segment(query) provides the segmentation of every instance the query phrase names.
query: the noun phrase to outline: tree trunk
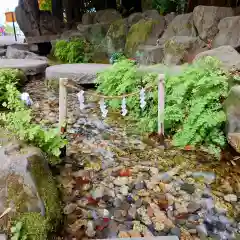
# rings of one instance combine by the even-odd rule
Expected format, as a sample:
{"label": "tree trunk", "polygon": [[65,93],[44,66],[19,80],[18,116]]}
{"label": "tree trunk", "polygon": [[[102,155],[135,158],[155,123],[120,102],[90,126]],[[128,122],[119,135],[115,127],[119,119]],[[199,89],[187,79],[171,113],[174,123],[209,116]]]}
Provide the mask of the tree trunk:
{"label": "tree trunk", "polygon": [[62,22],[63,22],[63,11],[62,0],[52,0],[52,15],[56,17]]}

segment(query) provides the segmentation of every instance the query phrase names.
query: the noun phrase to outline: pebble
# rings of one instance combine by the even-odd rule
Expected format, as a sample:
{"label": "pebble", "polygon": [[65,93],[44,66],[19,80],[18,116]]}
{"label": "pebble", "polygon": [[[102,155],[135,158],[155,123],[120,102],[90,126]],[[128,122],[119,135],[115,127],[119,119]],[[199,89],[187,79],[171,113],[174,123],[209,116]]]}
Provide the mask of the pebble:
{"label": "pebble", "polygon": [[201,208],[201,204],[200,204],[196,202],[192,202],[188,204],[187,209],[189,213],[194,213],[200,209]]}
{"label": "pebble", "polygon": [[96,231],[94,229],[94,222],[92,221],[88,221],[87,226],[87,228],[85,232],[87,236],[92,238],[93,237],[96,235]]}
{"label": "pebble", "polygon": [[189,194],[193,194],[195,192],[195,188],[194,184],[184,183],[181,185],[181,190],[182,190],[188,193]]}
{"label": "pebble", "polygon": [[199,225],[196,227],[196,229],[197,231],[201,239],[202,236],[203,237],[207,237],[208,235],[207,229],[205,225],[203,224]]}
{"label": "pebble", "polygon": [[224,196],[224,200],[228,202],[237,202],[237,196],[233,194],[228,194]]}
{"label": "pebble", "polygon": [[129,233],[124,231],[120,231],[118,235],[119,238],[129,238],[130,237]]}
{"label": "pebble", "polygon": [[123,185],[122,187],[121,185],[120,192],[123,196],[127,196],[129,192],[129,187],[125,185]]}
{"label": "pebble", "polygon": [[77,207],[77,204],[73,203],[71,203],[67,204],[64,208],[63,211],[65,215],[68,215],[74,212]]}
{"label": "pebble", "polygon": [[180,228],[176,227],[172,228],[170,232],[171,232],[171,234],[180,238],[181,236],[181,232]]}
{"label": "pebble", "polygon": [[115,179],[113,183],[117,186],[121,186],[126,185],[130,182],[129,181],[127,177],[119,177]]}

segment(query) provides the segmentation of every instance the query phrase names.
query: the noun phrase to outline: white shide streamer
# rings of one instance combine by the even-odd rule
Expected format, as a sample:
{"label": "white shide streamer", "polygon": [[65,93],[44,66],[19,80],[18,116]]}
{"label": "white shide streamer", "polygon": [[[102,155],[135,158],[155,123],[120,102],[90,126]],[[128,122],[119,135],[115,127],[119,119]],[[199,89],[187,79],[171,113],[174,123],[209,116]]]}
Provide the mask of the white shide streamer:
{"label": "white shide streamer", "polygon": [[33,101],[31,99],[29,94],[25,92],[21,94],[21,101],[22,99],[23,103],[24,101],[27,106],[31,106],[33,103]]}
{"label": "white shide streamer", "polygon": [[126,116],[127,112],[128,113],[126,105],[126,99],[127,98],[123,97],[122,102],[121,109],[122,107],[122,113],[121,111],[122,116]]}
{"label": "white shide streamer", "polygon": [[146,107],[145,94],[145,90],[143,87],[140,91],[140,105],[141,109],[144,109],[145,105]]}
{"label": "white shide streamer", "polygon": [[80,107],[79,105],[81,111],[82,110],[85,108],[85,103],[84,105],[85,101],[84,96],[84,92],[82,89],[77,95],[79,103]]}
{"label": "white shide streamer", "polygon": [[106,105],[104,99],[103,98],[99,101],[100,107],[100,108],[102,115],[103,118],[106,118],[108,111],[106,107]]}

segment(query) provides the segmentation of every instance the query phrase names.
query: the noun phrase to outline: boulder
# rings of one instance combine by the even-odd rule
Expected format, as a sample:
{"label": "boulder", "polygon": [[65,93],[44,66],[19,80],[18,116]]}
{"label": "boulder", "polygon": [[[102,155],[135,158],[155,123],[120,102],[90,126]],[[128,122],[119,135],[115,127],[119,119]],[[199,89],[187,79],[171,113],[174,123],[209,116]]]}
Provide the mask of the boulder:
{"label": "boulder", "polygon": [[164,18],[162,16],[162,21],[150,20],[149,18],[148,20],[144,19],[141,20],[137,23],[133,25],[130,29],[128,33],[126,42],[125,49],[126,54],[130,56],[134,56],[140,45],[156,45],[157,40],[164,30],[165,22]]}
{"label": "boulder", "polygon": [[21,50],[19,50],[11,46],[8,46],[6,54],[6,57],[9,59],[33,59],[37,60],[46,61],[47,63],[47,58],[42,56],[38,56],[37,54],[27,51]]}
{"label": "boulder", "polygon": [[82,19],[82,24],[86,25],[93,24],[93,20],[94,16],[92,13],[87,12],[83,14]]}
{"label": "boulder", "polygon": [[227,98],[224,103],[225,110],[227,117],[226,133],[227,133],[229,143],[233,146],[234,149],[240,153],[240,147],[239,143],[240,139],[240,85],[236,85],[231,88],[231,89]]}
{"label": "boulder", "polygon": [[0,155],[0,213],[3,213],[7,208],[11,208],[10,212],[0,219],[0,231],[7,231],[14,220],[22,222],[24,232],[29,240],[38,239],[47,239],[48,233],[56,228],[60,222],[61,218],[61,206],[57,188],[45,158],[40,149],[30,146],[16,140],[6,132],[0,129],[0,138],[1,142]]}
{"label": "boulder", "polygon": [[189,14],[185,14],[177,15],[168,26],[164,33],[159,41],[160,44],[163,44],[172,37],[177,36],[183,36],[196,37],[197,35],[193,25],[193,14],[191,13],[187,13]]}
{"label": "boulder", "polygon": [[147,19],[157,20],[158,21],[162,21],[162,17],[157,10],[148,10],[144,12],[143,11],[143,16]]}
{"label": "boulder", "polygon": [[131,26],[139,21],[144,18],[144,15],[142,13],[138,12],[131,14],[128,18],[128,26],[131,27]]}
{"label": "boulder", "polygon": [[128,31],[128,24],[126,19],[121,19],[112,23],[108,31],[106,36],[107,50],[110,55],[114,53],[115,52],[123,52],[125,46],[127,33]]}
{"label": "boulder", "polygon": [[181,36],[176,36],[169,39],[169,40],[165,42],[164,47],[164,63],[167,65],[174,65],[182,63],[188,51],[193,51],[199,44],[198,38],[197,37]]}
{"label": "boulder", "polygon": [[93,23],[111,23],[122,18],[121,14],[114,9],[108,9],[104,10],[101,10],[97,12],[96,13],[94,17]]}
{"label": "boulder", "polygon": [[0,52],[0,57],[2,57],[6,55],[6,49],[2,49],[1,47]]}
{"label": "boulder", "polygon": [[196,27],[198,34],[201,39],[206,40],[210,39],[211,40],[215,37],[218,32],[218,24],[221,19],[228,17],[232,17],[234,14],[232,8],[225,7],[205,6],[198,6],[194,8],[193,15],[194,26]]}
{"label": "boulder", "polygon": [[46,79],[51,81],[52,80],[56,81],[56,79],[58,83],[59,78],[67,78],[74,81],[78,85],[90,84],[94,84],[96,77],[97,73],[111,67],[111,65],[109,64],[63,64],[61,65],[57,65],[48,67],[46,70]]}
{"label": "boulder", "polygon": [[194,61],[198,60],[198,59],[206,56],[210,56],[214,57],[218,59],[222,62],[222,67],[227,70],[229,70],[233,68],[240,69],[240,55],[233,47],[229,46],[225,45],[227,46],[222,46],[217,48],[202,52],[196,55],[196,56],[194,59]]}
{"label": "boulder", "polygon": [[39,25],[41,33],[41,35],[52,35],[61,33],[61,25],[62,25],[60,21],[57,17],[52,16],[50,12],[44,11],[40,11],[40,21]]}
{"label": "boulder", "polygon": [[218,25],[219,32],[218,33],[214,39],[212,43],[212,45],[214,48],[225,45],[229,45],[235,48],[236,47],[240,46],[240,16],[236,16],[232,17],[228,17],[221,20]]}
{"label": "boulder", "polygon": [[30,76],[39,74],[43,74],[48,65],[46,61],[37,60],[29,59],[0,59],[0,68],[21,69],[19,70],[22,70],[26,76]]}
{"label": "boulder", "polygon": [[163,46],[152,46],[146,45],[139,49],[139,50],[137,53],[137,54],[136,58],[140,64],[146,65],[150,65],[154,64],[161,63],[164,57],[164,55]]}
{"label": "boulder", "polygon": [[164,16],[166,24],[166,26],[168,26],[176,16],[176,13],[174,12],[170,13],[169,13]]}

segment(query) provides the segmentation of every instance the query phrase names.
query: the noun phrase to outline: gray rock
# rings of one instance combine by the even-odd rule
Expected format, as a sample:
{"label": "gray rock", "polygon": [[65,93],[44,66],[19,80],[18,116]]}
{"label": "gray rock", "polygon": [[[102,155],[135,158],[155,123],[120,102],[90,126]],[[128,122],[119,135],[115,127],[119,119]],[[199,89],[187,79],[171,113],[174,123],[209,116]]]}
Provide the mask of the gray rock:
{"label": "gray rock", "polygon": [[194,26],[196,27],[198,33],[201,38],[202,39],[206,40],[210,39],[211,40],[215,37],[218,32],[218,24],[220,20],[227,17],[231,17],[234,15],[233,10],[232,8],[223,7],[207,6],[198,6],[194,8],[193,15]]}
{"label": "gray rock", "polygon": [[196,202],[192,202],[188,204],[187,208],[189,213],[194,213],[200,209],[201,207],[201,205]]}
{"label": "gray rock", "polygon": [[232,68],[240,69],[240,56],[236,50],[233,47],[229,46],[223,46],[221,47],[215,48],[211,50],[205,51],[198,54],[196,56],[194,59],[194,61],[207,56],[215,57],[216,58],[222,62],[222,67],[227,70],[231,69]]}
{"label": "gray rock", "polygon": [[107,69],[112,66],[109,64],[63,64],[61,65],[57,65],[49,67],[46,70],[46,79],[51,80],[59,80],[59,78],[67,78],[73,80],[77,84],[81,85],[82,84],[94,84],[97,73]]}
{"label": "gray rock", "polygon": [[0,68],[21,69],[25,74],[26,75],[32,75],[41,74],[45,72],[45,68],[46,69],[48,64],[44,61],[32,59],[0,59]]}
{"label": "gray rock", "polygon": [[207,229],[205,225],[203,224],[199,225],[196,227],[196,229],[200,237],[207,237],[208,235]]}
{"label": "gray rock", "polygon": [[164,16],[166,24],[166,26],[168,26],[176,16],[176,13],[172,12],[173,13],[169,13]]}
{"label": "gray rock", "polygon": [[63,211],[65,215],[68,215],[74,212],[77,207],[77,204],[73,203],[71,203],[67,204],[64,208]]}
{"label": "gray rock", "polygon": [[185,14],[177,15],[172,21],[169,25],[160,39],[160,43],[163,44],[170,38],[176,36],[183,36],[196,37],[197,35],[195,30],[193,26],[193,14],[191,13],[187,13],[189,14]]}
{"label": "gray rock", "polygon": [[137,12],[132,14],[128,17],[127,22],[128,20],[128,26],[131,27],[131,26],[139,21],[144,18],[143,14],[139,12]]}
{"label": "gray rock", "polygon": [[172,228],[170,232],[171,232],[171,234],[180,238],[181,236],[181,232],[180,228],[176,227]]}
{"label": "gray rock", "polygon": [[136,57],[138,60],[140,64],[146,65],[150,65],[154,64],[161,63],[164,57],[164,50],[163,46],[157,46],[145,45],[141,47],[140,47],[136,55]]}
{"label": "gray rock", "polygon": [[0,57],[2,57],[6,55],[6,50],[4,49],[0,49]]}
{"label": "gray rock", "polygon": [[92,195],[94,199],[102,198],[104,196],[105,188],[104,186],[101,186],[97,187],[94,191],[93,189]]}
{"label": "gray rock", "polygon": [[83,14],[82,19],[82,24],[86,25],[93,24],[93,20],[94,16],[92,13],[87,12]]}
{"label": "gray rock", "polygon": [[195,192],[195,188],[194,184],[184,183],[181,185],[181,190],[182,190],[190,194],[193,194]]}
{"label": "gray rock", "polygon": [[97,12],[94,17],[93,23],[106,23],[113,22],[122,18],[121,14],[114,9],[107,9],[98,11]]}
{"label": "gray rock", "polygon": [[128,215],[133,219],[137,218],[136,217],[137,209],[135,205],[134,205],[130,207],[128,211]]}
{"label": "gray rock", "polygon": [[117,186],[120,186],[127,185],[129,181],[127,177],[119,177],[115,179],[113,183]]}
{"label": "gray rock", "polygon": [[212,45],[214,48],[225,45],[229,45],[235,48],[236,47],[240,46],[240,16],[237,16],[233,17],[228,17],[221,20],[218,25],[219,32],[218,33],[214,39],[212,43]]}
{"label": "gray rock", "polygon": [[148,10],[143,12],[143,16],[148,19],[150,19],[158,21],[162,21],[163,19],[162,17],[157,10],[153,9],[155,10]]}
{"label": "gray rock", "polygon": [[46,61],[47,63],[47,58],[45,57],[39,56],[36,54],[28,51],[22,50],[17,49],[11,46],[8,46],[6,54],[6,57],[9,59],[32,59]]}

